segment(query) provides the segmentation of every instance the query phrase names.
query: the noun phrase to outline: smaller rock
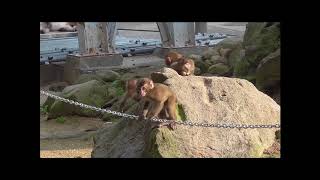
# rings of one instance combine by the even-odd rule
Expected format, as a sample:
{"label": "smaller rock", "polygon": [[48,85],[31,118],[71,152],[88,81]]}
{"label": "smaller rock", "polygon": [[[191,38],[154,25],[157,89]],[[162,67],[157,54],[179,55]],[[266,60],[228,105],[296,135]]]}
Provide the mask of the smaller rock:
{"label": "smaller rock", "polygon": [[220,48],[219,51],[221,57],[223,57],[228,58],[230,54],[232,51],[232,49],[228,48]]}
{"label": "smaller rock", "polygon": [[96,72],[96,75],[102,79],[102,80],[106,82],[110,82],[114,81],[120,77],[119,73],[115,72],[111,70],[100,70]]}
{"label": "smaller rock", "polygon": [[220,48],[229,49],[234,49],[239,46],[241,46],[242,42],[242,41],[230,39],[231,38],[227,38],[223,40],[224,41],[219,42],[215,48],[220,49]]}
{"label": "smaller rock", "polygon": [[216,56],[212,56],[210,60],[212,62],[212,66],[213,64],[222,63],[227,64],[227,59],[225,57],[221,56],[220,56],[214,55]]}
{"label": "smaller rock", "polygon": [[202,73],[207,72],[210,65],[207,63],[201,60],[195,60],[197,61],[193,61],[195,62],[195,66],[199,68],[200,68],[200,69]]}
{"label": "smaller rock", "polygon": [[166,80],[175,76],[176,76],[180,75],[174,70],[171,68],[167,68],[166,67],[162,68],[159,72],[155,72],[151,73],[151,79],[156,83],[162,83]]}
{"label": "smaller rock", "polygon": [[196,67],[195,68],[194,75],[201,75],[201,73],[202,73],[200,68]]}
{"label": "smaller rock", "polygon": [[212,57],[210,56],[219,55],[219,53],[217,49],[215,48],[211,48],[209,49],[202,54],[202,60],[210,59]]}
{"label": "smaller rock", "polygon": [[192,54],[187,57],[194,60],[201,60],[201,55],[198,55]]}
{"label": "smaller rock", "polygon": [[49,91],[62,91],[67,85],[68,87],[68,83],[64,82],[56,82],[58,83],[54,83],[49,86]]}
{"label": "smaller rock", "polygon": [[80,84],[85,83],[92,80],[96,80],[101,82],[103,81],[102,78],[96,75],[92,74],[83,74],[81,75],[80,75],[78,79],[72,84],[76,85],[74,84]]}
{"label": "smaller rock", "polygon": [[208,72],[213,74],[222,75],[223,75],[229,72],[230,68],[226,65],[222,63],[218,63],[218,64],[213,65],[209,67]]}
{"label": "smaller rock", "polygon": [[209,58],[208,60],[205,60],[204,63],[208,66],[210,66],[214,64],[213,61],[212,62]]}

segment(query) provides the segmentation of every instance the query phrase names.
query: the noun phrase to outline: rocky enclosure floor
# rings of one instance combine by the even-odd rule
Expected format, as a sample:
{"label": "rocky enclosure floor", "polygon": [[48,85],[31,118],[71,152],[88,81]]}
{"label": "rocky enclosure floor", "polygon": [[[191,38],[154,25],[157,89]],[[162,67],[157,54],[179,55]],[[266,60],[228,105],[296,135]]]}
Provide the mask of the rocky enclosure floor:
{"label": "rocky enclosure floor", "polygon": [[[75,117],[66,117],[64,123],[60,123],[55,120],[46,120],[46,116],[40,113],[40,158],[90,158],[93,145],[93,141],[92,137],[97,129],[105,125],[111,125],[109,124],[105,124],[97,118]],[[130,73],[139,74],[148,74],[156,69],[160,66],[163,66],[162,60],[156,57],[150,56],[136,56],[134,57],[127,57],[124,62],[124,66],[129,67],[137,67],[133,70],[130,70]],[[208,23],[208,32],[210,33],[214,32],[235,34],[238,37],[242,38],[245,28],[245,23]],[[156,23],[119,23],[120,28],[124,28],[149,29],[156,30]],[[133,36],[143,36],[143,38],[160,38],[159,34],[151,32],[147,33],[124,31],[119,31],[120,34],[128,37]],[[278,141],[264,153],[267,154],[275,154],[279,157],[280,145]],[[40,106],[44,103],[47,97],[42,95],[40,97]],[[48,86],[42,87],[40,88],[48,91]],[[146,64],[149,64],[149,67],[140,67]]]}

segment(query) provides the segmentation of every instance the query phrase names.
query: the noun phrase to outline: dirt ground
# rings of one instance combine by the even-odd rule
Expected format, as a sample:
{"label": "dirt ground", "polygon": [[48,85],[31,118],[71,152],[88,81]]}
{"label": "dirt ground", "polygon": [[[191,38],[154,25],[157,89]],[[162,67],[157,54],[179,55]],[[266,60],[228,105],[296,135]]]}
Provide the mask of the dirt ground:
{"label": "dirt ground", "polygon": [[[40,113],[40,158],[90,158],[93,145],[92,137],[99,128],[106,125],[113,125],[111,124],[104,124],[101,120],[96,118],[74,117],[65,117],[65,123],[60,123],[55,120],[47,120],[45,115]],[[139,71],[139,73],[146,74],[155,69],[163,64],[162,59],[154,56],[134,56],[124,58],[124,67],[138,67],[133,71]],[[246,23],[242,23],[238,22],[234,23],[215,22],[208,22],[208,33],[213,33],[215,32],[235,35],[234,38],[242,38],[245,30]],[[159,32],[148,32],[126,31],[119,30],[119,34],[126,37],[160,39],[160,35]],[[117,28],[143,29],[158,30],[156,23],[137,22],[133,23],[120,22]],[[47,97],[43,95],[40,95],[40,106],[44,103]],[[41,89],[48,90],[48,86],[40,87]],[[145,65],[149,67],[140,67]]]}

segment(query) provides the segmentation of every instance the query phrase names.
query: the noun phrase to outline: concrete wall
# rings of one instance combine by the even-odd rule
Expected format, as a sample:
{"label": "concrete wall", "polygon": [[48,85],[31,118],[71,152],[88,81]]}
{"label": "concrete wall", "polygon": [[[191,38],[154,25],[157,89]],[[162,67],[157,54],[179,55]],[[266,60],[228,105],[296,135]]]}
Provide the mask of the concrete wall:
{"label": "concrete wall", "polygon": [[49,64],[47,65],[40,65],[40,86],[45,85],[51,82],[54,82],[63,81],[64,65],[65,64]]}

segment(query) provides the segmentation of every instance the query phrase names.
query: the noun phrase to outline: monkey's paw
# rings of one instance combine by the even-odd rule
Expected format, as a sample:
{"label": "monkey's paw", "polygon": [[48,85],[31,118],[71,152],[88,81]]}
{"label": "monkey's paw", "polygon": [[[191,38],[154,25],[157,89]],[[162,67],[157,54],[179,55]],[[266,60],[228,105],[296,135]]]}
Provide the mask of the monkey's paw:
{"label": "monkey's paw", "polygon": [[173,130],[177,129],[177,127],[176,122],[172,122],[168,124],[168,128],[171,130]]}

